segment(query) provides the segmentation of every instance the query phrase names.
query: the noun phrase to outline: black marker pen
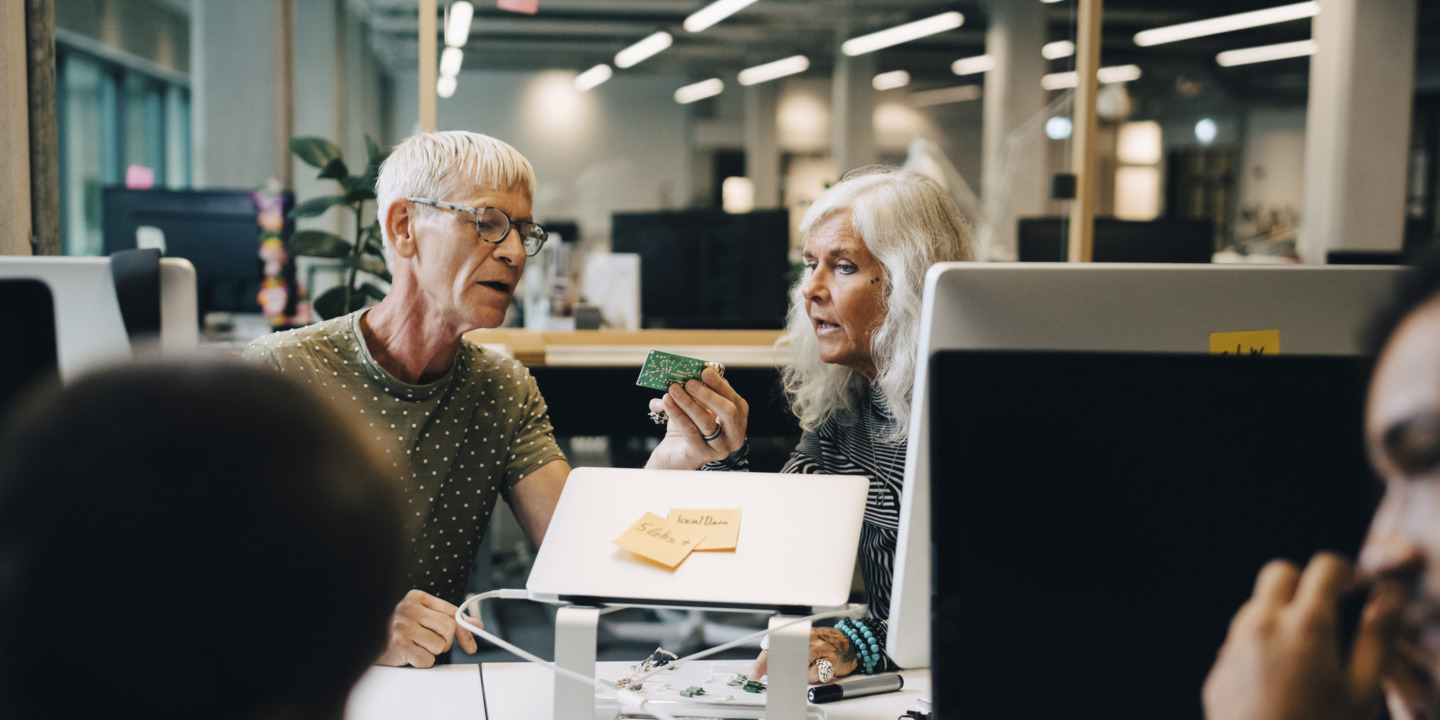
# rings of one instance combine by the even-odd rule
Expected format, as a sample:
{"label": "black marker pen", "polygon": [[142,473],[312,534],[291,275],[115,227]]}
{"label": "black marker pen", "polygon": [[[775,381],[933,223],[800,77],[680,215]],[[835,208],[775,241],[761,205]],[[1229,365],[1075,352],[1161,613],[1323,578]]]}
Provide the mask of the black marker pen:
{"label": "black marker pen", "polygon": [[903,687],[903,677],[892,673],[865,677],[811,687],[808,691],[809,701],[816,703],[823,703],[896,691]]}

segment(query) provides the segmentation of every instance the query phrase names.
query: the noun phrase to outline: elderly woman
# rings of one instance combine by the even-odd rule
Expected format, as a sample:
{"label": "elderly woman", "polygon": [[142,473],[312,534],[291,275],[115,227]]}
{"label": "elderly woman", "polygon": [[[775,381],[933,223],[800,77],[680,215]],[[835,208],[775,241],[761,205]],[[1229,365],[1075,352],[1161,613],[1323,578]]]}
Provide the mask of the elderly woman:
{"label": "elderly woman", "polygon": [[[858,557],[871,616],[812,631],[811,682],[823,681],[855,671],[878,673],[890,664],[884,656],[864,649],[873,637],[882,648],[888,613],[917,349],[924,274],[934,263],[973,259],[969,228],[942,187],[923,175],[896,168],[866,168],[850,173],[813,203],[803,219],[805,273],[792,291],[792,307],[783,341],[790,346],[793,362],[782,371],[784,391],[804,433],[782,472],[868,475],[871,484]],[[650,459],[649,467],[731,470],[747,468],[743,441],[748,405],[717,372],[706,370],[701,380],[673,387],[665,397],[651,401],[651,411],[668,415],[667,435]],[[753,675],[764,673],[764,654]]]}

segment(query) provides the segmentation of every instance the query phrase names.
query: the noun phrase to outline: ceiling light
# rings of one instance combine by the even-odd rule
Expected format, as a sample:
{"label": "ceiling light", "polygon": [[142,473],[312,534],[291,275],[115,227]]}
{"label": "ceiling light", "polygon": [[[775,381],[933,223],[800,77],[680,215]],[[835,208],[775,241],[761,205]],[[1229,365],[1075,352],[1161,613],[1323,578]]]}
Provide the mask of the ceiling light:
{"label": "ceiling light", "polygon": [[437,95],[442,98],[450,98],[454,93],[458,82],[454,76],[442,76],[437,80],[436,89]]}
{"label": "ceiling light", "polygon": [[1218,54],[1216,60],[1218,64],[1225,67],[1313,55],[1318,51],[1318,44],[1313,40],[1300,41],[1226,51]]}
{"label": "ceiling light", "polygon": [[1060,0],[1040,0],[1042,3],[1051,4],[1062,1]]}
{"label": "ceiling light", "polygon": [[1215,139],[1218,133],[1218,128],[1216,124],[1212,119],[1204,118],[1197,122],[1194,129],[1194,133],[1198,141],[1203,145],[1210,145]]}
{"label": "ceiling light", "polygon": [[1315,16],[1320,12],[1319,2],[1300,3],[1152,29],[1137,33],[1134,37],[1134,43],[1143,47],[1283,22]]}
{"label": "ceiling light", "polygon": [[920,107],[974,100],[981,98],[981,88],[975,84],[910,93],[905,100],[913,107]]}
{"label": "ceiling light", "polygon": [[989,71],[995,67],[995,60],[991,57],[987,55],[980,55],[956,60],[951,67],[953,73],[961,76]]}
{"label": "ceiling light", "polygon": [[440,75],[443,76],[453,77],[457,76],[462,64],[463,52],[459,47],[447,47],[441,54],[439,66]]}
{"label": "ceiling light", "polygon": [[[1121,83],[1135,80],[1141,77],[1141,69],[1135,65],[1102,67],[1097,72],[1097,78],[1101,84]],[[1077,87],[1078,83],[1078,75],[1076,71],[1047,74],[1041,78],[1041,84],[1044,89],[1049,90],[1067,89]]]}
{"label": "ceiling light", "polygon": [[848,56],[855,56],[960,27],[965,20],[961,13],[952,11],[848,40],[842,44],[841,51]]}
{"label": "ceiling light", "polygon": [[1073,130],[1073,124],[1070,118],[1059,116],[1049,118],[1045,125],[1045,132],[1048,137],[1053,140],[1061,140],[1069,138],[1072,134]]}
{"label": "ceiling light", "polygon": [[694,33],[700,32],[712,26],[729,16],[755,2],[757,0],[716,0],[716,1],[688,16],[683,24],[685,30]]}
{"label": "ceiling light", "polygon": [[673,37],[667,32],[661,31],[653,34],[617,53],[614,59],[614,64],[621,69],[629,68],[670,47],[673,42]]}
{"label": "ceiling light", "polygon": [[463,0],[459,0],[450,5],[444,36],[445,45],[452,47],[461,47],[465,45],[468,39],[474,10],[472,4]]}
{"label": "ceiling light", "polygon": [[897,70],[876,75],[873,79],[872,84],[876,90],[881,91],[904,87],[910,83],[910,76],[908,72],[904,70]]}
{"label": "ceiling light", "polygon": [[574,81],[574,86],[578,91],[583,92],[590,90],[606,81],[612,77],[613,72],[609,65],[605,64],[599,64],[584,72],[577,75]]}
{"label": "ceiling light", "polygon": [[720,94],[724,89],[724,82],[718,78],[713,78],[679,88],[674,92],[674,99],[681,104],[687,104]]}
{"label": "ceiling light", "polygon": [[738,80],[741,85],[749,86],[803,72],[809,68],[809,60],[803,55],[797,55],[742,70],[738,75]]}
{"label": "ceiling light", "polygon": [[1042,57],[1053,60],[1068,57],[1074,55],[1076,47],[1073,42],[1066,40],[1062,40],[1045,44],[1042,48]]}

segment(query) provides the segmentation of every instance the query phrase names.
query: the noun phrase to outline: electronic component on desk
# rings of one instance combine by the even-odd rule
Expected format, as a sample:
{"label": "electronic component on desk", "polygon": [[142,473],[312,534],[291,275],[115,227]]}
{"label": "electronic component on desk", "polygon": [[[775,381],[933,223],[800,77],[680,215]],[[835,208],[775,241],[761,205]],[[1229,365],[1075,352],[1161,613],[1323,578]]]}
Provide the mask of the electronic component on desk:
{"label": "electronic component on desk", "polygon": [[699,380],[702,372],[707,367],[713,368],[723,377],[726,368],[722,363],[705,361],[680,355],[653,350],[647,356],[636,383],[639,386],[666,392],[671,384],[678,383],[682,384],[691,379]]}

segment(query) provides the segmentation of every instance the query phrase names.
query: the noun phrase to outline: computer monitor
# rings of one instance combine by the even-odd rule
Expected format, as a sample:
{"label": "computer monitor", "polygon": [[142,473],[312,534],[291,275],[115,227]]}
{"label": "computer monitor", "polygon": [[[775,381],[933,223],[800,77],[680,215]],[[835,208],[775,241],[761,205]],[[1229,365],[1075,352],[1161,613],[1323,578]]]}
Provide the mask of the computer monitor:
{"label": "computer monitor", "polygon": [[58,369],[58,348],[56,334],[54,299],[47,284],[37,279],[27,278],[0,279],[0,307],[11,309],[6,329],[7,351],[0,354],[0,422],[7,415],[10,407],[26,389],[35,383],[55,374]]}
{"label": "computer monitor", "polygon": [[[0,282],[28,281],[23,285],[31,289],[16,291],[39,297],[33,283],[42,283],[52,302],[47,306],[37,306],[37,313],[53,308],[53,345],[47,348],[43,341],[45,333],[37,327],[25,331],[42,340],[39,344],[7,343],[7,352],[34,354],[26,363],[43,362],[42,356],[52,353],[56,356],[50,363],[57,370],[62,381],[68,382],[87,370],[134,357],[135,349],[125,327],[111,274],[109,258],[0,256]],[[163,356],[174,356],[191,352],[199,345],[195,298],[195,269],[183,258],[162,258],[160,264],[160,334],[157,351]],[[26,305],[7,305],[11,316],[18,317],[29,312]]]}
{"label": "computer monitor", "polygon": [[788,308],[789,210],[773,209],[734,214],[718,210],[693,210],[613,214],[611,244],[614,253],[637,253],[641,260],[641,325],[648,328],[749,329],[780,329]]}
{"label": "computer monitor", "polygon": [[1404,268],[1369,266],[1257,266],[998,263],[943,263],[932,268],[926,279],[917,368],[902,493],[887,650],[902,667],[929,667],[931,571],[930,560],[930,447],[929,356],[942,349],[1049,350],[1208,353],[1211,332],[1277,330],[1282,354],[1353,356],[1366,354],[1364,331],[1376,309],[1389,297]]}
{"label": "computer monitor", "polygon": [[932,447],[947,448],[931,457],[934,584],[932,675],[947,679],[932,689],[935,720],[1077,717],[1202,719],[1201,688],[1234,614],[1250,596],[1260,567],[1279,556],[1302,565],[1318,550],[1331,550],[1355,557],[1381,490],[1367,466],[1361,431],[1365,359],[1285,355],[1270,357],[1131,353],[949,351],[931,357]]}
{"label": "computer monitor", "polygon": [[[263,262],[259,257],[259,209],[250,190],[139,190],[108,186],[102,192],[103,244],[106,254],[138,247],[159,247],[165,256],[190,260],[196,271],[199,321],[209,312],[261,313],[258,296],[264,275]],[[293,194],[283,193],[283,213],[293,207]],[[284,233],[288,236],[294,222],[287,219]]]}
{"label": "computer monitor", "polygon": [[[1215,249],[1214,225],[1209,219],[1165,219],[1150,221],[1132,221],[1104,217],[1095,219],[1092,252],[1094,262],[1169,263],[1209,263]],[[1061,217],[1021,218],[1018,225],[1018,259],[1023,262],[1063,262],[1067,260],[1070,219]]]}

